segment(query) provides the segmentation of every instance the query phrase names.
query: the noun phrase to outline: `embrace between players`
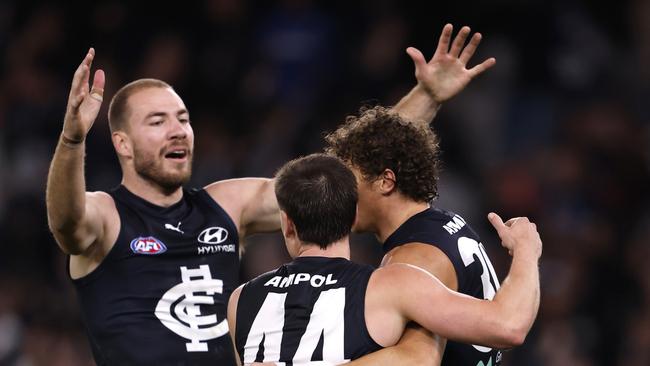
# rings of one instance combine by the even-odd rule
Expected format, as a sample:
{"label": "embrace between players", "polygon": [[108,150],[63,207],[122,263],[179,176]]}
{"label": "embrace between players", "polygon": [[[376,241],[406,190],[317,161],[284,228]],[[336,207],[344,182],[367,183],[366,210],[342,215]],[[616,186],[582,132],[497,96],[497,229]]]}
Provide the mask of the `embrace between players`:
{"label": "embrace between players", "polygon": [[[428,125],[442,103],[457,94],[476,76],[496,63],[493,58],[467,70],[466,66],[481,40],[478,32],[465,44],[471,29],[463,27],[452,42],[452,25],[444,26],[434,57],[428,62],[414,47],[407,50],[414,62],[418,84],[393,108],[376,107],[364,109],[327,136],[327,154],[314,154],[286,163],[274,179],[248,178],[219,181],[200,189],[183,189],[191,174],[194,136],[185,104],[169,85],[159,80],[141,79],[126,85],[115,94],[108,109],[111,138],[124,176],[119,186],[106,192],[86,192],[84,176],[85,139],[103,102],[104,72],[97,69],[90,86],[90,68],[95,53],[91,48],[74,75],[63,128],[48,175],[47,202],[49,225],[61,249],[69,256],[69,274],[77,291],[93,354],[98,365],[233,365],[239,363],[308,364],[403,365],[409,364],[494,365],[501,363],[500,350],[521,344],[533,323],[539,304],[538,261],[543,247],[535,226],[524,217],[504,221],[492,212],[488,218],[513,257],[508,277],[500,284],[479,238],[461,216],[431,207],[431,202],[437,195],[438,141]],[[240,286],[238,276],[240,239],[249,234],[281,230],[293,261]],[[379,270],[349,262],[349,231],[374,232],[386,254]]]}

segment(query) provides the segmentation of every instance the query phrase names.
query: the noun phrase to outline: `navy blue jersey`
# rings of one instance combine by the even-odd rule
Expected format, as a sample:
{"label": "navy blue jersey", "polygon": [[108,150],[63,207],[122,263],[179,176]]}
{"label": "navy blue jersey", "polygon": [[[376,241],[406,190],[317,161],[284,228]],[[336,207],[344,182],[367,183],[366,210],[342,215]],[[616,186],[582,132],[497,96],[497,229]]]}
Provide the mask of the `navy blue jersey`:
{"label": "navy blue jersey", "polygon": [[[386,239],[383,248],[386,253],[398,246],[410,243],[421,243],[433,245],[442,251],[450,260],[454,267],[458,282],[458,292],[482,299],[492,299],[499,287],[499,282],[492,265],[478,236],[469,226],[462,217],[453,213],[434,208],[430,208],[411,217]],[[442,365],[478,366],[499,365],[501,360],[501,352],[490,348],[463,344],[449,341],[443,357]]]}
{"label": "navy blue jersey", "polygon": [[381,348],[369,335],[365,321],[365,293],[373,267],[353,263],[344,258],[298,257],[292,262],[260,276],[246,284],[242,289],[238,303],[236,319],[236,347],[243,363],[283,361],[287,366],[301,364],[312,361],[325,361],[335,364],[358,358]]}
{"label": "navy blue jersey", "polygon": [[98,365],[235,365],[235,358],[226,320],[228,298],[238,283],[239,261],[239,244],[237,228],[224,210],[203,190],[183,190],[183,200],[169,207],[160,207],[144,200],[121,186],[111,192],[121,221],[120,231],[115,244],[97,268],[89,274],[73,282],[77,290],[94,357]]}

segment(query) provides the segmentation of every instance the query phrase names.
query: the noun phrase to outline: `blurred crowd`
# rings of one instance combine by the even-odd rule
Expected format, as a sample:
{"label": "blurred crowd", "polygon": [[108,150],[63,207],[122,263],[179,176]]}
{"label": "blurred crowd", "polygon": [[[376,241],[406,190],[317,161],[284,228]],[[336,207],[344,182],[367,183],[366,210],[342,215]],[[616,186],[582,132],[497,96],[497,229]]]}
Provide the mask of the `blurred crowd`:
{"label": "blurred crowd", "polygon": [[[331,131],[363,103],[393,105],[414,85],[413,67],[404,49],[413,45],[431,57],[443,25],[448,22],[482,32],[485,37],[471,65],[494,55],[498,64],[443,107],[432,126],[440,136],[444,166],[439,197],[433,205],[460,213],[479,233],[502,280],[510,261],[484,216],[491,210],[504,216],[528,216],[537,223],[545,246],[541,264],[542,298],[539,317],[523,347],[504,353],[505,365],[650,365],[650,104],[650,1],[639,0],[613,2],[514,0],[469,3],[427,4],[383,0],[341,1],[286,0],[271,2],[212,0],[150,5],[112,0],[56,3],[4,0],[0,4],[0,365],[93,365],[64,257],[48,232],[44,198],[47,170],[61,127],[72,74],[90,46],[96,47],[95,66],[106,70],[108,98],[125,83],[143,77],[159,78],[172,84],[188,105],[196,138],[193,186],[202,186],[219,179],[246,176],[271,176],[286,160],[323,149],[323,131]],[[120,183],[119,167],[109,139],[105,104],[88,138],[86,166],[88,190],[106,190]],[[289,259],[278,234],[251,237],[240,271],[244,281]],[[377,265],[383,253],[373,236],[353,235],[353,260]]]}

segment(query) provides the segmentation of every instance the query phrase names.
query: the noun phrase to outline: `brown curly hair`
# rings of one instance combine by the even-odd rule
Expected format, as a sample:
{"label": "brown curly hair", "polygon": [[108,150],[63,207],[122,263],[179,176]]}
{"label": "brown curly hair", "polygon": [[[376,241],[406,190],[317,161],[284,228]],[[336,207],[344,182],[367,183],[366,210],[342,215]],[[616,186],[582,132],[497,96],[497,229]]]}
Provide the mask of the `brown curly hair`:
{"label": "brown curly hair", "polygon": [[393,110],[380,106],[361,108],[358,116],[348,116],[345,123],[335,131],[326,135],[325,139],[328,145],[326,152],[335,155],[359,169],[366,180],[373,181],[386,169],[390,169],[395,173],[397,189],[406,196],[418,202],[429,202],[438,196],[437,185],[440,165],[439,158],[439,143],[437,137],[427,125],[419,126],[403,119]]}

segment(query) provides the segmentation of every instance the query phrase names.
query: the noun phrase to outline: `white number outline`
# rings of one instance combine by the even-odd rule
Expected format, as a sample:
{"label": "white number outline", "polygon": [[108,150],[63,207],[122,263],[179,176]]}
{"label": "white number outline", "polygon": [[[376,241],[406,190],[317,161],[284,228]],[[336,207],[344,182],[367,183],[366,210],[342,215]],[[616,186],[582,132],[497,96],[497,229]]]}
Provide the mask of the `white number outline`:
{"label": "white number outline", "polygon": [[[493,299],[500,286],[499,282],[494,269],[488,257],[482,244],[471,238],[465,237],[459,238],[457,243],[459,252],[466,268],[475,262],[475,254],[481,264],[482,268],[481,278],[483,290],[484,299],[489,300]],[[473,345],[474,348],[481,352],[487,353],[492,351],[492,348],[477,345]],[[494,287],[491,280],[491,278],[494,282]]]}

